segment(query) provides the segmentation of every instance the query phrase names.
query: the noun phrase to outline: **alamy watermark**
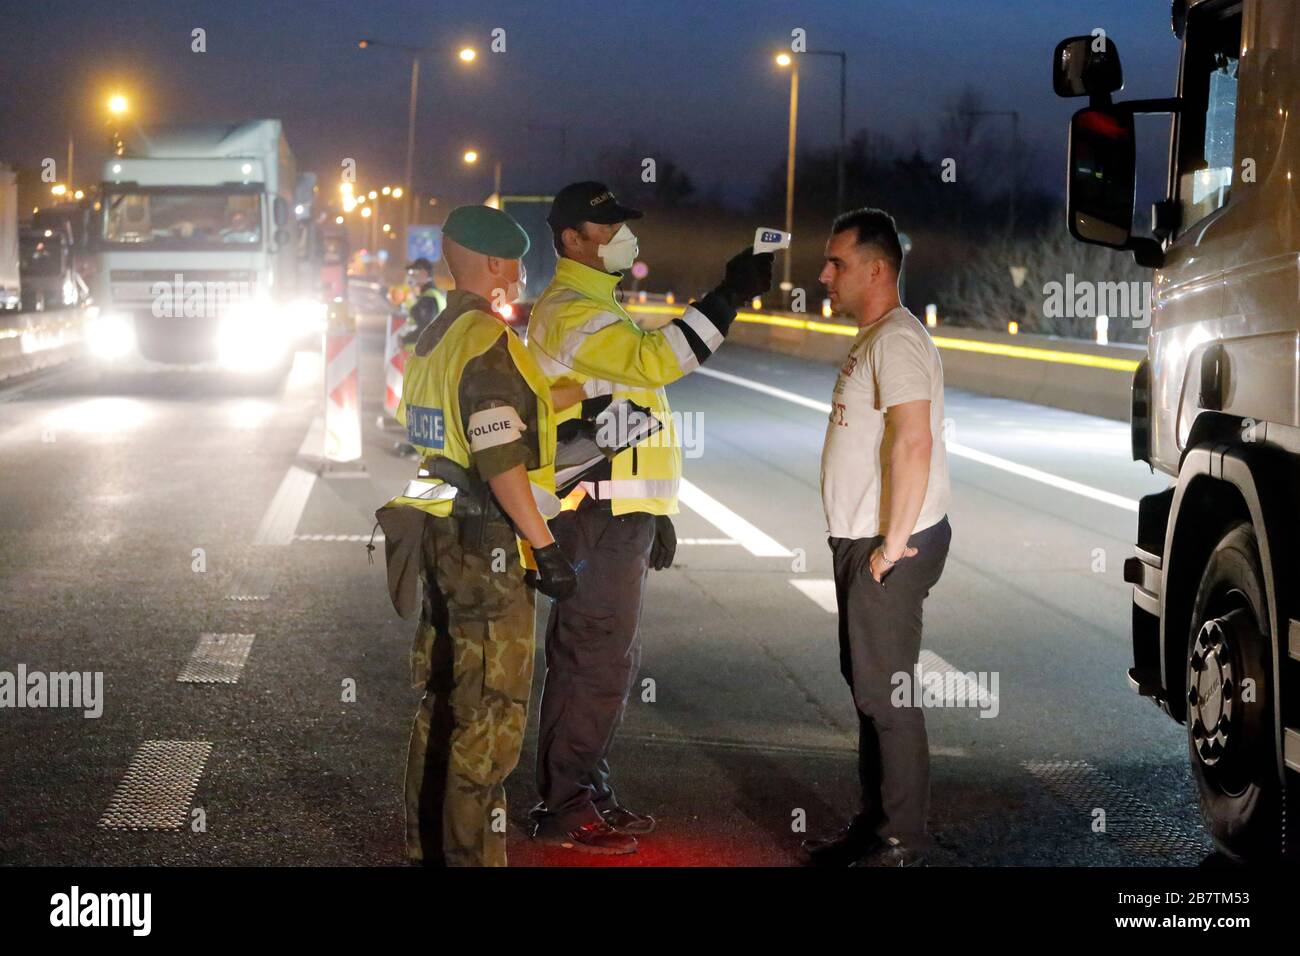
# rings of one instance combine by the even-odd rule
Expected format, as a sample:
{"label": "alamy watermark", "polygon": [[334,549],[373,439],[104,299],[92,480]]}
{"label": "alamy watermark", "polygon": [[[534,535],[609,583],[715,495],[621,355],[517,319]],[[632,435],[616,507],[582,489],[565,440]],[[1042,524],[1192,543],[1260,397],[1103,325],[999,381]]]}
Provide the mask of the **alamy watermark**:
{"label": "alamy watermark", "polygon": [[152,297],[152,314],[158,318],[215,318],[225,313],[229,308],[253,300],[255,288],[253,283],[246,281],[186,281],[182,273],[175,273],[171,281],[161,280],[154,282],[150,289]]}
{"label": "alamy watermark", "polygon": [[83,716],[89,719],[99,718],[103,712],[103,672],[56,672],[28,671],[26,664],[18,664],[16,671],[0,671],[0,709],[11,708],[15,709],[66,708],[83,710]]}
{"label": "alamy watermark", "polygon": [[[623,448],[633,445],[638,448],[665,448],[680,447],[684,458],[693,459],[703,457],[704,412],[671,412],[666,420],[635,407],[629,408],[619,407],[616,413],[600,417],[596,433],[596,443],[603,448]],[[655,428],[655,422],[659,423],[657,430],[649,431]],[[648,430],[648,435],[641,437]]]}
{"label": "alamy watermark", "polygon": [[981,718],[995,718],[999,712],[999,671],[960,672],[950,667],[926,668],[919,661],[913,672],[895,672],[890,679],[892,688],[890,702],[893,707],[979,708]]}
{"label": "alamy watermark", "polygon": [[1097,282],[1076,279],[1073,273],[1068,273],[1064,282],[1054,281],[1046,283],[1043,288],[1043,313],[1046,318],[1064,318],[1095,319],[1103,315],[1112,320],[1130,320],[1136,330],[1150,327],[1152,286],[1150,281],[1114,282]]}

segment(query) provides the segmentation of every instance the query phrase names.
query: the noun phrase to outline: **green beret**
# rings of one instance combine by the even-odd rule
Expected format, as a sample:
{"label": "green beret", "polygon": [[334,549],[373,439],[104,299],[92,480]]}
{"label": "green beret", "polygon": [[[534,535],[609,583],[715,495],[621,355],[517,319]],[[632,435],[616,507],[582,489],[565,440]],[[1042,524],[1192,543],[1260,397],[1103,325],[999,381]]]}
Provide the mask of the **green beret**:
{"label": "green beret", "polygon": [[484,205],[465,205],[456,208],[449,214],[443,227],[443,235],[469,250],[485,255],[507,259],[521,259],[528,251],[530,244],[529,236],[512,217],[504,211]]}

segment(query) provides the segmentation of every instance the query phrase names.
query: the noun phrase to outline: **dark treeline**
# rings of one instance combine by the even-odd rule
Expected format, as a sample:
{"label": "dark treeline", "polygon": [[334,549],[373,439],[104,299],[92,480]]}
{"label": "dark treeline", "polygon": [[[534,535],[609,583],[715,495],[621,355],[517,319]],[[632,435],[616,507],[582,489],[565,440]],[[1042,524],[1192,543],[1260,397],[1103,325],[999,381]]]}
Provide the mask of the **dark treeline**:
{"label": "dark treeline", "polygon": [[[904,279],[906,304],[920,316],[928,302],[937,304],[944,322],[1003,329],[1014,318],[1023,331],[1091,337],[1093,317],[1063,318],[1044,311],[1045,287],[1073,273],[1080,280],[1134,279],[1129,257],[1081,246],[1067,238],[1060,196],[1033,185],[1038,159],[1026,144],[1013,141],[1010,123],[972,114],[983,106],[978,93],[968,90],[951,103],[936,132],[899,142],[861,130],[853,135],[846,150],[844,209],[875,205],[891,212],[912,243]],[[623,200],[646,211],[646,218],[634,224],[650,274],[642,287],[686,296],[702,294],[718,280],[724,259],[750,241],[757,225],[784,227],[786,171],[784,160],[772,165],[752,199],[739,205],[722,201],[718,189],[702,190],[671,157],[640,142],[603,153],[596,168]],[[837,148],[800,149],[796,164],[791,282],[805,291],[806,310],[818,313],[825,292],[817,280],[827,231],[837,212]],[[1120,325],[1112,324],[1112,340],[1137,339]],[[764,304],[780,308],[784,297],[775,287]],[[1012,282],[1012,266],[1027,270],[1019,288]]]}

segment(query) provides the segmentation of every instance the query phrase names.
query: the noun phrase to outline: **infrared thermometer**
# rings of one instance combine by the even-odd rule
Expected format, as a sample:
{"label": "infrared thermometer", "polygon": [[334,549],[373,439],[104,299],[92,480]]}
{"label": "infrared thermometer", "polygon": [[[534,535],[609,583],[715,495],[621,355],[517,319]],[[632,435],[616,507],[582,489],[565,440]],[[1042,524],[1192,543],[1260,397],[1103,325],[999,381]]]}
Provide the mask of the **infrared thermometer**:
{"label": "infrared thermometer", "polygon": [[789,248],[793,234],[770,228],[761,227],[756,230],[753,245],[753,253],[758,254],[772,252]]}

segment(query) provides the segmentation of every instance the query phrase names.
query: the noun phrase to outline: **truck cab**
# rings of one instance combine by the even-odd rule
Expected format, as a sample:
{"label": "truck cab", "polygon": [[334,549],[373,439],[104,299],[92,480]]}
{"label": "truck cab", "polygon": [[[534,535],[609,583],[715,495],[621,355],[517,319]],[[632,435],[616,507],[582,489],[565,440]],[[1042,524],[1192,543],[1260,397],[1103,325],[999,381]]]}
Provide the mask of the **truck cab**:
{"label": "truck cab", "polygon": [[[1071,120],[1067,225],[1078,240],[1132,251],[1138,264],[1154,269],[1147,355],[1135,375],[1131,415],[1133,457],[1170,476],[1169,489],[1141,499],[1134,554],[1125,564],[1125,579],[1133,585],[1131,687],[1186,727],[1189,760],[1206,826],[1221,851],[1236,859],[1267,859],[1295,853],[1300,767],[1300,590],[1297,580],[1300,426],[1300,212],[1294,180],[1300,176],[1300,140],[1290,129],[1292,114],[1300,115],[1300,7],[1266,0],[1177,0],[1172,6],[1173,33],[1182,46],[1176,97],[1162,100],[1114,101],[1123,83],[1118,47],[1104,34],[1069,38],[1057,46],[1052,74],[1056,93],[1090,100]],[[1170,114],[1167,194],[1153,206],[1150,231],[1135,230],[1136,156],[1135,114]]]}
{"label": "truck cab", "polygon": [[317,288],[299,250],[311,248],[302,233],[311,229],[310,196],[299,197],[297,172],[278,120],[258,120],[240,124],[162,127],[142,130],[105,164],[94,232],[96,261],[94,297],[101,311],[87,333],[92,352],[108,362],[134,357],[154,363],[219,366],[233,371],[261,371],[287,366],[305,313],[318,311]]}

